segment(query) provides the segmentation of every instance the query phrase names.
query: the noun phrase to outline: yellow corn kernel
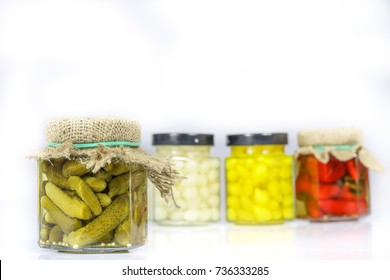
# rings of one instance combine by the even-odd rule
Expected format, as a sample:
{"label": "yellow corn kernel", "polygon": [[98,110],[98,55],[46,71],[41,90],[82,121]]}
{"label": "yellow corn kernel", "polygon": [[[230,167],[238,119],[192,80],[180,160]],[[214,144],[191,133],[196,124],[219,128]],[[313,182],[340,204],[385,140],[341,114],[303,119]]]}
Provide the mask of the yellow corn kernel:
{"label": "yellow corn kernel", "polygon": [[253,168],[252,173],[252,177],[256,185],[260,184],[260,185],[265,183],[267,180],[267,174],[268,170],[266,166],[264,165],[257,165]]}
{"label": "yellow corn kernel", "polygon": [[227,186],[228,195],[238,195],[240,192],[240,188],[239,184],[235,183],[229,182]]}
{"label": "yellow corn kernel", "polygon": [[235,221],[237,218],[237,213],[236,209],[230,208],[228,208],[227,211],[227,220],[230,221]]}
{"label": "yellow corn kernel", "polygon": [[281,161],[281,166],[283,166],[291,169],[292,165],[292,162],[293,160],[291,156],[285,156],[287,157],[283,157]]}
{"label": "yellow corn kernel", "polygon": [[292,184],[291,180],[284,180],[280,181],[280,190],[282,195],[288,195],[292,193]]}
{"label": "yellow corn kernel", "polygon": [[278,169],[276,168],[268,168],[267,179],[270,181],[277,180],[279,175]]}
{"label": "yellow corn kernel", "polygon": [[254,222],[255,220],[253,215],[251,211],[242,209],[238,209],[240,210],[237,210],[237,222]]}
{"label": "yellow corn kernel", "polygon": [[246,196],[241,196],[240,199],[240,209],[246,210],[250,210],[253,203],[251,199],[252,198],[250,198]]}
{"label": "yellow corn kernel", "polygon": [[243,164],[246,168],[246,169],[250,170],[255,167],[256,163],[255,159],[249,158],[245,159],[245,160]]}
{"label": "yellow corn kernel", "polygon": [[291,195],[285,195],[287,196],[283,196],[282,201],[281,200],[283,207],[288,207],[293,205],[293,196]]}
{"label": "yellow corn kernel", "polygon": [[227,206],[230,208],[237,208],[239,205],[239,199],[238,201],[237,197],[233,196],[228,196],[227,199]]}
{"label": "yellow corn kernel", "polygon": [[251,196],[253,192],[253,188],[252,184],[248,183],[244,183],[241,189],[241,191],[242,195],[247,196]]}
{"label": "yellow corn kernel", "polygon": [[270,199],[269,203],[268,204],[270,209],[272,210],[279,209],[280,205],[278,201],[274,199]]}
{"label": "yellow corn kernel", "polygon": [[253,199],[254,197],[254,203],[257,205],[265,205],[269,203],[270,199],[270,197],[267,191],[258,189],[255,189]]}
{"label": "yellow corn kernel", "polygon": [[226,168],[230,170],[235,169],[237,165],[237,160],[235,159],[227,159],[226,162]]}
{"label": "yellow corn kernel", "polygon": [[277,167],[278,163],[278,160],[276,158],[272,157],[265,157],[263,161],[265,165],[269,168],[270,168],[274,169],[273,168]]}
{"label": "yellow corn kernel", "polygon": [[282,211],[279,209],[275,209],[271,211],[272,215],[272,219],[275,220],[281,220],[283,217]]}
{"label": "yellow corn kernel", "polygon": [[238,165],[236,171],[237,169],[238,177],[241,179],[245,179],[250,177],[250,170],[249,170],[243,165]]}
{"label": "yellow corn kernel", "polygon": [[272,180],[274,181],[269,181],[268,185],[267,183],[267,188],[269,192],[273,199],[280,201],[281,200],[281,196],[280,183],[278,180]]}
{"label": "yellow corn kernel", "polygon": [[279,178],[282,179],[290,179],[292,176],[292,171],[290,167],[281,167],[279,171]]}
{"label": "yellow corn kernel", "polygon": [[238,178],[238,174],[236,170],[234,169],[228,169],[226,174],[227,178],[228,183],[229,182],[233,182],[237,180]]}
{"label": "yellow corn kernel", "polygon": [[272,215],[270,210],[268,208],[264,207],[254,206],[253,209],[254,216],[256,220],[256,221],[261,222],[266,222],[271,220],[272,219]]}
{"label": "yellow corn kernel", "polygon": [[283,217],[286,219],[293,219],[294,217],[294,210],[292,206],[288,207],[283,207],[282,214],[283,212]]}

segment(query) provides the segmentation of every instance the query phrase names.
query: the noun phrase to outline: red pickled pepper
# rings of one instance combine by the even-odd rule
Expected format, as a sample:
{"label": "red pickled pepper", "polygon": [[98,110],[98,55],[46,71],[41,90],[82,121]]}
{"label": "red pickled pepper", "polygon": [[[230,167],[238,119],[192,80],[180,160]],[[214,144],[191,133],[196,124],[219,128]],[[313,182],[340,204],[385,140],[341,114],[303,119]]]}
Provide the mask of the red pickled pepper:
{"label": "red pickled pepper", "polygon": [[331,158],[328,162],[329,163],[324,163],[318,162],[318,171],[319,181],[322,183],[334,183],[345,175],[346,171],[346,166],[344,162],[339,161],[335,158]]}
{"label": "red pickled pepper", "polygon": [[[298,132],[298,142],[299,148],[296,154],[298,166],[297,183],[297,216],[317,220],[344,220],[349,218],[356,218],[362,214],[368,214],[370,209],[370,200],[368,173],[368,168],[380,171],[382,168],[362,146],[361,140],[362,136],[361,131],[357,129],[337,129],[325,129],[305,130]],[[305,172],[309,179],[299,176],[301,172]],[[363,165],[359,158],[365,158],[367,166]],[[322,163],[324,159],[327,159],[326,163]],[[363,152],[368,156],[366,158]]]}
{"label": "red pickled pepper", "polygon": [[347,185],[345,185],[341,190],[338,197],[341,200],[356,200],[360,198],[365,198],[366,194],[366,190],[364,187],[364,192],[360,194],[358,194],[352,191],[352,189]]}
{"label": "red pickled pepper", "polygon": [[312,156],[305,156],[300,158],[301,165],[301,169],[296,179],[296,193],[298,197],[301,194],[308,194],[302,196],[305,197],[305,201],[307,213],[310,217],[316,218],[320,218],[324,213],[319,209],[317,201],[318,201],[319,190],[318,189],[317,181],[312,179],[317,177],[317,160]]}
{"label": "red pickled pepper", "polygon": [[[364,198],[366,191],[362,194],[358,194],[351,189],[347,182],[341,189],[337,184],[329,185],[320,185],[320,193],[319,197],[320,201],[318,203],[320,209],[325,213],[333,215],[355,215],[362,214],[367,212],[367,204]],[[365,167],[357,160],[353,158],[345,163],[334,159],[331,159],[326,165],[321,163],[318,164],[319,172],[319,179],[326,182],[335,182],[340,179],[343,179],[347,171],[353,180],[358,181]]]}
{"label": "red pickled pepper", "polygon": [[321,210],[322,210],[326,213],[339,216],[342,215],[355,215],[362,214],[367,212],[367,204],[365,200],[361,199],[359,200],[354,201],[346,200],[319,200],[318,204]]}
{"label": "red pickled pepper", "polygon": [[355,162],[356,161],[352,159],[348,161],[347,160],[346,164],[349,175],[353,178],[351,179],[357,180],[360,176],[360,170],[356,168]]}
{"label": "red pickled pepper", "polygon": [[309,199],[307,202],[307,210],[310,217],[315,218],[319,218],[323,216],[324,214],[324,212],[320,209],[318,204],[317,201],[313,200],[314,199]]}
{"label": "red pickled pepper", "polygon": [[346,165],[348,173],[352,178],[354,180],[359,180],[362,176],[363,175],[368,174],[367,169],[360,161],[355,159],[352,159],[348,161],[347,160]]}
{"label": "red pickled pepper", "polygon": [[310,178],[307,174],[301,173],[300,173],[296,181],[296,192],[299,193],[304,192],[316,197],[316,193],[312,191],[316,189],[314,187],[313,189],[313,184],[310,179]]}
{"label": "red pickled pepper", "polygon": [[336,198],[339,196],[341,189],[339,185],[335,184],[321,184],[319,187],[319,199],[325,199]]}
{"label": "red pickled pepper", "polygon": [[[367,209],[367,202],[360,198],[366,197],[361,194],[355,194],[347,184],[340,186],[338,180],[342,179],[348,174],[355,180],[359,179],[361,166],[355,167],[356,162],[353,159],[345,163],[333,158],[326,164],[321,163],[313,157],[307,157],[303,162],[303,167],[306,172],[299,173],[296,184],[296,188],[297,194],[303,192],[308,194],[309,198],[306,200],[308,215],[313,218],[319,218],[326,214],[337,215],[356,215],[366,213]],[[316,180],[310,180],[318,174],[318,180],[323,183],[318,185]]]}

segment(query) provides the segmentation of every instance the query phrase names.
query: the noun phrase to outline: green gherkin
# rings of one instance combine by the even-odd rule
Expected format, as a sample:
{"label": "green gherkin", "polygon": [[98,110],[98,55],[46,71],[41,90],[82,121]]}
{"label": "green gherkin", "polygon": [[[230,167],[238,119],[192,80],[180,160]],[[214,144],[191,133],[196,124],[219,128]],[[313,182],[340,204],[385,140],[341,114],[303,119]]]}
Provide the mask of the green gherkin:
{"label": "green gherkin", "polygon": [[71,176],[80,176],[84,175],[90,171],[85,165],[78,161],[74,160],[70,160],[65,162],[62,168],[62,174],[65,178],[69,178]]}
{"label": "green gherkin", "polygon": [[130,204],[128,196],[123,195],[118,197],[97,217],[85,226],[73,232],[68,235],[68,243],[72,246],[77,246],[81,247],[89,245],[97,242],[103,238],[107,234],[112,231],[128,216]]}

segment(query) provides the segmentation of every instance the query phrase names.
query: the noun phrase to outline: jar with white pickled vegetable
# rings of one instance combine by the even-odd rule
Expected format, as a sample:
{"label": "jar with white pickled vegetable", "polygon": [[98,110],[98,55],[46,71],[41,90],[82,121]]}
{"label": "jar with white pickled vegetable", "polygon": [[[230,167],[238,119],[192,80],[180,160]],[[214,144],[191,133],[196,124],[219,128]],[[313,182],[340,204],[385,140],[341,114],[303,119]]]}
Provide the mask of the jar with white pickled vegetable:
{"label": "jar with white pickled vegetable", "polygon": [[231,147],[231,155],[227,157],[225,162],[226,170],[226,180],[227,194],[226,198],[227,212],[227,221],[239,224],[265,224],[282,223],[286,220],[290,220],[294,218],[294,200],[292,180],[292,157],[284,153],[285,146],[288,142],[288,138],[286,133],[276,133],[272,134],[249,134],[227,135],[227,145]]}
{"label": "jar with white pickled vegetable", "polygon": [[83,119],[65,119],[49,122],[46,133],[49,146],[30,157],[38,159],[39,209],[39,247],[68,252],[87,253],[100,253],[126,251],[142,245],[146,242],[148,214],[147,203],[147,177],[159,190],[162,197],[169,198],[172,192],[171,188],[177,177],[177,172],[172,169],[169,159],[152,157],[140,148],[140,126],[136,121],[128,120],[87,118]]}
{"label": "jar with white pickled vegetable", "polygon": [[169,207],[159,193],[154,192],[153,199],[154,200],[153,219],[156,223],[164,225],[200,225],[219,221],[220,217],[220,162],[218,158],[211,156],[210,151],[214,143],[213,135],[209,134],[194,134],[164,133],[164,134],[153,134],[153,145],[155,146],[157,155],[172,157],[174,168],[178,170],[183,179],[177,181],[173,188],[173,192],[175,200],[180,208]]}

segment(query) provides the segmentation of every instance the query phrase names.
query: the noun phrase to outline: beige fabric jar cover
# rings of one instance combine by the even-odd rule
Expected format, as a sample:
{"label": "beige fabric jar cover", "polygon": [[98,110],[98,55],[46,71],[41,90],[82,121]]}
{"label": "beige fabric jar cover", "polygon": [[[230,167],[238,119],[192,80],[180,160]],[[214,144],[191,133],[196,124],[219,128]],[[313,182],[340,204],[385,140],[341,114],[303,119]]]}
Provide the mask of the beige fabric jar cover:
{"label": "beige fabric jar cover", "polygon": [[83,163],[95,173],[100,169],[114,161],[118,160],[130,164],[140,164],[147,170],[148,178],[156,187],[160,192],[162,197],[168,200],[172,199],[175,204],[172,194],[172,187],[179,178],[178,172],[173,168],[170,159],[151,155],[140,148],[141,130],[138,122],[131,120],[114,119],[104,118],[76,118],[74,119],[63,119],[51,121],[47,124],[46,136],[49,146],[28,157],[40,160],[48,160],[62,157],[76,159]]}
{"label": "beige fabric jar cover", "polygon": [[357,156],[362,164],[368,168],[378,172],[383,172],[384,170],[381,165],[368,150],[365,149],[362,144],[362,132],[357,129],[323,129],[319,130],[306,130],[298,132],[298,143],[299,147],[295,154],[296,159],[300,155],[304,155],[313,154],[317,160],[323,163],[327,163],[331,155],[340,161],[347,161]]}

